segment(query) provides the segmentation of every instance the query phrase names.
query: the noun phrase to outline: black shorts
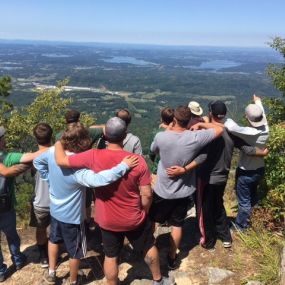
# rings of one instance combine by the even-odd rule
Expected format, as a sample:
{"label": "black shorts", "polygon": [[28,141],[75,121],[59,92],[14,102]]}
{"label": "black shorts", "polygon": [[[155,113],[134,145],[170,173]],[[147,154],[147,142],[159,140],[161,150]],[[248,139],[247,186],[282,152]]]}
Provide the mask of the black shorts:
{"label": "black shorts", "polygon": [[153,201],[150,210],[149,215],[150,219],[154,222],[157,222],[161,224],[168,222],[171,226],[182,227],[187,213],[189,202],[190,197],[175,199],[166,199],[162,198],[155,193],[153,193]]}
{"label": "black shorts", "polygon": [[147,217],[143,225],[136,229],[131,231],[120,232],[116,232],[107,230],[101,228],[102,236],[103,248],[106,256],[111,258],[114,257],[118,257],[123,246],[125,237],[127,238],[133,247],[134,250],[140,253],[145,253],[153,246],[155,240],[152,231],[152,224]]}
{"label": "black shorts", "polygon": [[31,203],[31,204],[30,223],[28,224],[32,227],[40,228],[43,229],[47,228],[50,224],[51,217],[49,211],[41,211],[37,209],[34,208],[33,203]]}
{"label": "black shorts", "polygon": [[86,255],[87,248],[85,232],[84,223],[80,224],[70,224],[62,222],[57,220],[51,216],[50,236],[49,239],[51,243],[56,244],[64,243],[70,258],[79,259]]}

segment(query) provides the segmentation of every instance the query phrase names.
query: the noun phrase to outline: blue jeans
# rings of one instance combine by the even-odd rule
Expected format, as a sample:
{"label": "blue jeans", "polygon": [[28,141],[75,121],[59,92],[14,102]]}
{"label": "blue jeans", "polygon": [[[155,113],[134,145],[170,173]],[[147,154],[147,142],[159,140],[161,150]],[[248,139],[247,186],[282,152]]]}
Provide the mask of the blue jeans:
{"label": "blue jeans", "polygon": [[236,225],[242,230],[248,228],[252,209],[252,207],[256,205],[258,201],[257,196],[257,187],[260,181],[264,175],[264,169],[263,167],[256,170],[243,170],[237,167],[236,176],[236,191],[238,203],[238,213],[236,219]]}
{"label": "blue jeans", "polygon": [[[20,251],[20,239],[16,230],[16,214],[14,209],[12,210],[4,213],[0,213],[0,231],[4,233],[6,237],[11,255],[12,260],[15,265],[19,265],[22,264],[23,260],[23,255]],[[1,242],[0,244],[0,275],[4,275],[6,271],[7,267],[4,261],[1,248]]]}

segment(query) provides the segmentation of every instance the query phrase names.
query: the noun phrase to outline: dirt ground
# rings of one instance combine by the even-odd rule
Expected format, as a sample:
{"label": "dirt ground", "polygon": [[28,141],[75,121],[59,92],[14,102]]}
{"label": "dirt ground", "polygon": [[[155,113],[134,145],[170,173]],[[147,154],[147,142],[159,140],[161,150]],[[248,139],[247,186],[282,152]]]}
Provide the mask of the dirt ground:
{"label": "dirt ground", "polygon": [[[179,253],[180,267],[174,271],[168,272],[166,264],[166,257],[169,246],[169,234],[170,228],[166,227],[157,227],[156,233],[162,271],[164,276],[169,274],[175,277],[177,285],[201,285],[208,284],[208,276],[206,270],[207,267],[215,267],[232,271],[235,274],[222,283],[218,284],[236,285],[241,284],[246,278],[254,275],[254,262],[249,252],[244,250],[239,239],[234,235],[234,241],[232,249],[224,249],[218,240],[215,252],[210,252],[204,249],[199,246],[199,235],[195,217],[191,217],[186,220],[184,228],[184,235]],[[42,276],[44,271],[39,264],[39,258],[35,241],[35,231],[31,228],[24,230],[18,230],[22,241],[21,248],[28,258],[28,264],[19,271],[14,272],[11,262],[5,238],[2,237],[2,248],[6,263],[10,265],[8,278],[4,284],[9,285],[41,284]],[[135,285],[140,284],[151,284],[151,276],[149,271],[142,259],[126,246],[122,252],[120,259],[120,280],[123,285],[131,284]],[[96,240],[98,240],[96,231],[91,234],[89,242],[89,247],[88,256],[82,261],[81,266],[86,276],[84,284],[105,284],[104,276],[102,268],[103,256],[100,245]],[[68,259],[67,254],[63,252],[61,255],[57,272],[59,279],[58,284],[62,284],[68,277]]]}

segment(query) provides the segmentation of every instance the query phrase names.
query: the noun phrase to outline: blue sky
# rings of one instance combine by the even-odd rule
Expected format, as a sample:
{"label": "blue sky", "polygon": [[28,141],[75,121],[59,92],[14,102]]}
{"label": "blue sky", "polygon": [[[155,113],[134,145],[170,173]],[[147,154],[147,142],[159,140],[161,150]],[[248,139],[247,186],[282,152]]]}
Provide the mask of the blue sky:
{"label": "blue sky", "polygon": [[279,0],[137,0],[7,0],[0,2],[1,13],[0,20],[0,39],[22,39],[88,42],[102,42],[155,44],[174,45],[247,46],[265,46],[271,37],[278,35],[285,37],[285,0]]}

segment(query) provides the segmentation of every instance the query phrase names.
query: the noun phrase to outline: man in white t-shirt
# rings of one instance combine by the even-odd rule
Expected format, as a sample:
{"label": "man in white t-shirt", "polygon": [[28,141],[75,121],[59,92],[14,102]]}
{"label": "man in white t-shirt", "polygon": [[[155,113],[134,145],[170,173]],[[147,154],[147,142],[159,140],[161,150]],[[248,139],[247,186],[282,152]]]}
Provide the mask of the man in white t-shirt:
{"label": "man in white t-shirt", "polygon": [[[238,203],[238,213],[234,225],[239,230],[246,230],[249,226],[249,220],[251,215],[252,207],[257,204],[257,187],[261,179],[263,178],[265,169],[264,158],[257,156],[250,156],[243,152],[241,152],[236,173],[236,191]],[[253,95],[254,104],[249,104],[245,110],[245,115],[251,127],[245,127],[239,126],[232,120],[228,118],[224,125],[233,134],[241,138],[248,144],[262,149],[266,148],[266,144],[269,137],[269,129],[264,109],[260,97]]]}

